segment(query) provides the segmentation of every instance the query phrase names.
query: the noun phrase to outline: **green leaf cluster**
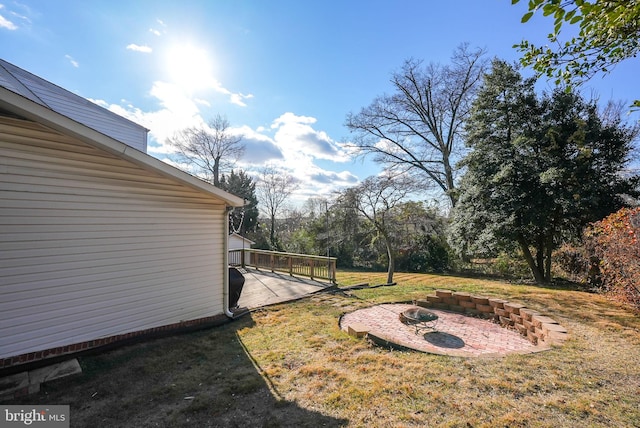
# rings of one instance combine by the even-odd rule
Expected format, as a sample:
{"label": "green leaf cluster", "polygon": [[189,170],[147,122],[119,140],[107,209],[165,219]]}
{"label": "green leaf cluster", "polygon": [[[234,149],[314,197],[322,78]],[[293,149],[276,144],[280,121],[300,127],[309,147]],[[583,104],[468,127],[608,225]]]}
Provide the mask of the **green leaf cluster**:
{"label": "green leaf cluster", "polygon": [[232,170],[229,175],[223,174],[220,180],[220,188],[245,200],[245,206],[240,208],[235,208],[230,214],[230,231],[253,232],[256,228],[258,220],[258,202],[255,191],[256,184],[250,176],[242,170]]}
{"label": "green leaf cluster", "polygon": [[[522,17],[522,23],[528,22],[537,11],[541,10],[543,16],[554,19],[554,31],[547,36],[551,46],[537,46],[525,40],[513,46],[522,53],[521,63],[525,66],[530,66],[540,75],[544,75],[555,80],[557,84],[575,85],[599,73],[607,73],[618,63],[626,59],[636,57],[640,49],[640,0],[614,0],[589,2],[584,0],[529,0],[528,10]],[[558,39],[564,25],[578,25],[579,31],[577,36],[563,42]],[[633,105],[640,108],[640,100],[636,100]],[[512,4],[516,4],[520,0],[512,0]]]}

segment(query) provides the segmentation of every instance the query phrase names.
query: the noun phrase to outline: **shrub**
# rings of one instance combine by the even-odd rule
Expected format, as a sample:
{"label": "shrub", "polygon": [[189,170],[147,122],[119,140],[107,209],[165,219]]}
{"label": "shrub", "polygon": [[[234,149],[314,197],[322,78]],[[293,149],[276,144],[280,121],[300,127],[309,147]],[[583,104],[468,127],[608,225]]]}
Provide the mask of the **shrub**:
{"label": "shrub", "polygon": [[554,252],[554,258],[557,264],[556,265],[560,272],[571,280],[585,283],[589,282],[588,279],[591,265],[590,256],[583,245],[578,246],[570,244],[564,244]]}
{"label": "shrub", "polygon": [[493,270],[497,275],[508,278],[523,278],[530,277],[531,273],[528,266],[524,260],[524,258],[521,254],[515,253],[501,252],[492,262],[491,266]]}
{"label": "shrub", "polygon": [[430,236],[425,234],[411,247],[400,249],[396,258],[396,267],[399,271],[424,273],[429,272],[441,273],[445,271],[449,270],[451,262],[450,249],[445,239],[436,235]]}
{"label": "shrub", "polygon": [[640,308],[640,247],[639,243],[640,233],[640,207],[632,209],[624,208],[598,222],[592,224],[585,230],[584,239],[586,248],[591,257],[595,257],[598,261],[595,267],[598,272],[591,272],[590,277],[594,278],[596,273],[604,290],[621,300]]}
{"label": "shrub", "polygon": [[517,250],[503,251],[492,257],[480,258],[473,258],[468,260],[458,259],[451,259],[451,267],[453,271],[465,275],[477,275],[504,278],[506,280],[512,280],[523,281],[531,277],[531,272],[521,252]]}

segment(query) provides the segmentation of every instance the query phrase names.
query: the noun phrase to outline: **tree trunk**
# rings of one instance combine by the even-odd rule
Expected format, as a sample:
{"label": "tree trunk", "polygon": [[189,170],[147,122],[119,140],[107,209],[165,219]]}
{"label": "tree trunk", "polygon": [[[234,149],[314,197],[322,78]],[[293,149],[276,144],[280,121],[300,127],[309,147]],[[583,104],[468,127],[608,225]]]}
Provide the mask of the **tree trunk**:
{"label": "tree trunk", "polygon": [[389,238],[386,234],[382,234],[384,239],[387,252],[388,260],[388,269],[387,284],[391,284],[393,281],[394,272],[395,268],[395,259],[393,250]]}
{"label": "tree trunk", "polygon": [[542,271],[537,265],[532,255],[527,242],[521,234],[518,234],[517,239],[525,258],[532,273],[536,282],[540,284],[544,283],[544,276]]}
{"label": "tree trunk", "polygon": [[[545,254],[544,247],[544,237],[541,235],[539,235],[537,240],[536,251],[536,265],[539,272],[543,274],[544,270],[544,258]],[[543,279],[544,279],[544,275],[543,275]]]}
{"label": "tree trunk", "polygon": [[547,241],[546,247],[545,249],[546,257],[545,263],[546,261],[545,268],[545,281],[547,282],[551,282],[552,277],[551,276],[552,254],[553,248],[553,237],[549,237]]}
{"label": "tree trunk", "polygon": [[213,169],[213,182],[214,186],[219,187],[219,176],[220,162],[221,158],[217,156],[214,160]]}
{"label": "tree trunk", "polygon": [[271,215],[270,230],[270,243],[272,247],[272,250],[275,246],[275,214],[273,214]]}
{"label": "tree trunk", "polygon": [[457,200],[457,196],[453,174],[453,169],[450,164],[449,157],[449,153],[443,153],[443,161],[447,186],[446,193],[450,200],[452,207],[455,207]]}
{"label": "tree trunk", "polygon": [[395,269],[395,259],[393,255],[390,251],[390,249],[388,249],[388,269],[387,284],[391,284],[393,282],[393,278]]}

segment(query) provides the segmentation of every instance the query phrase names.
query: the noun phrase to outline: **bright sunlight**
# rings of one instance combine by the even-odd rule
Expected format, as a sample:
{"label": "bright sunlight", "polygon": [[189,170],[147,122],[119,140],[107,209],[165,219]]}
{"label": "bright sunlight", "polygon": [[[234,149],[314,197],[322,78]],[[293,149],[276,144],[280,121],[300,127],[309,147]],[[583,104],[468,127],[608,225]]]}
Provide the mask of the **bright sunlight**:
{"label": "bright sunlight", "polygon": [[213,70],[212,63],[206,50],[194,46],[190,44],[173,45],[168,51],[166,60],[168,73],[172,81],[184,89],[190,92],[214,86],[216,81],[213,77]]}

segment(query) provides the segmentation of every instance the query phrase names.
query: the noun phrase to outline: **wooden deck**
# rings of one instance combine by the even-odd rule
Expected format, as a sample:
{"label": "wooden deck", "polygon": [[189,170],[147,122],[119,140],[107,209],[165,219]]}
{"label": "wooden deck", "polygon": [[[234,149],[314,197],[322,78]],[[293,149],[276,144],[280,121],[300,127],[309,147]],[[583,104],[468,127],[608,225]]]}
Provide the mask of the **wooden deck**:
{"label": "wooden deck", "polygon": [[241,308],[253,309],[273,304],[294,300],[322,290],[334,285],[328,281],[320,281],[307,278],[296,277],[281,273],[257,270],[255,269],[247,268],[242,271],[245,278],[245,283],[238,304]]}
{"label": "wooden deck", "polygon": [[336,269],[337,259],[333,257],[272,251],[267,250],[249,249],[233,249],[229,250],[229,264],[236,267],[251,268],[269,272],[280,272],[285,274],[305,277],[309,277],[313,280],[327,280],[335,283],[336,277]]}

